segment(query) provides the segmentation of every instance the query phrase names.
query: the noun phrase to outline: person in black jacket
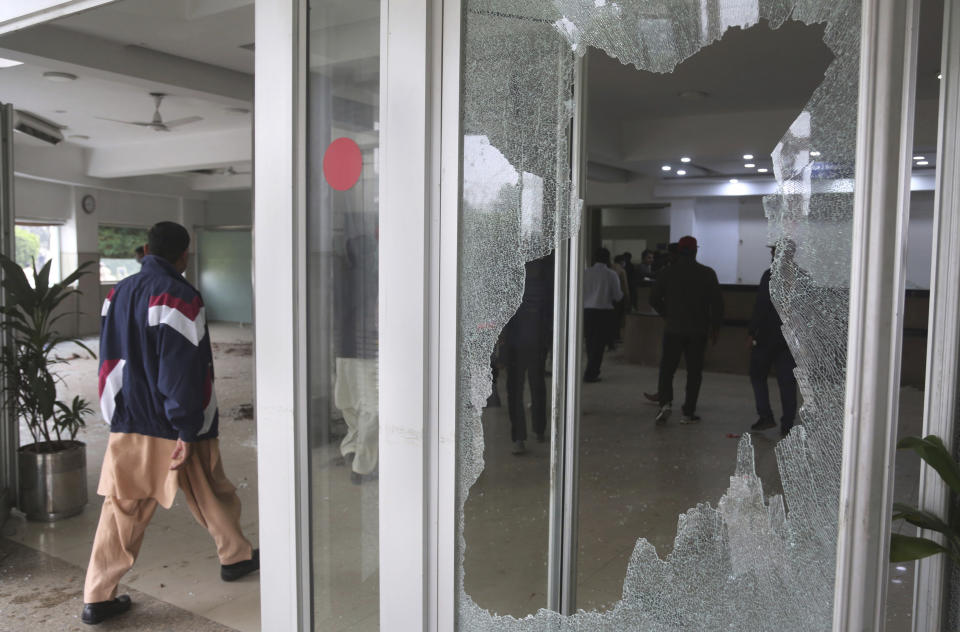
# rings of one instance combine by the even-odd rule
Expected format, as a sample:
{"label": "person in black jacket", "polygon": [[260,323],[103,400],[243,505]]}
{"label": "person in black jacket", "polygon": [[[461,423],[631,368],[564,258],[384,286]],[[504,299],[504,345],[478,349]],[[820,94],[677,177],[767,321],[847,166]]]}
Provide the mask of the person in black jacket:
{"label": "person in black jacket", "polygon": [[[771,271],[769,267],[762,275],[748,332],[751,346],[750,367],[750,377],[759,419],[750,428],[754,431],[760,431],[776,427],[768,390],[768,378],[771,368],[775,369],[783,410],[781,421],[781,436],[786,436],[793,426],[797,411],[797,382],[793,371],[796,365],[782,332],[782,322],[770,298],[770,283]],[[775,256],[775,247],[771,247],[771,256]]]}
{"label": "person in black jacket", "polygon": [[714,269],[696,262],[697,242],[693,236],[685,236],[678,241],[676,258],[673,263],[659,274],[650,294],[649,303],[665,320],[658,393],[660,406],[656,418],[657,425],[666,423],[672,411],[673,389],[673,378],[681,357],[686,359],[687,377],[685,399],[682,409],[681,424],[699,423],[700,417],[695,414],[702,377],[703,364],[708,337],[715,343],[722,323],[724,307],[717,276]]}
{"label": "person in black jacket", "polygon": [[531,397],[531,425],[539,443],[546,441],[547,409],[546,378],[545,361],[552,342],[553,304],[553,276],[554,260],[552,254],[540,259],[526,263],[524,293],[518,310],[504,328],[501,337],[501,358],[506,368],[508,409],[511,425],[512,453],[518,455],[526,452],[525,442],[527,438],[526,417],[524,403],[524,377],[528,380]]}

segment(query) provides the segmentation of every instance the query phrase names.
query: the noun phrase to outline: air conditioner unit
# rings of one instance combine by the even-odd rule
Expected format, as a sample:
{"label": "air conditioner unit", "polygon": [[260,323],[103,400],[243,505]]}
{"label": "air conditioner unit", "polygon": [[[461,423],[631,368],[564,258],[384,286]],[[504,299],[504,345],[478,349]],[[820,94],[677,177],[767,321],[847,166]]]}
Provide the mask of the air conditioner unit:
{"label": "air conditioner unit", "polygon": [[60,129],[56,124],[24,111],[16,110],[14,116],[14,128],[15,130],[50,144],[55,145],[61,142],[64,138]]}

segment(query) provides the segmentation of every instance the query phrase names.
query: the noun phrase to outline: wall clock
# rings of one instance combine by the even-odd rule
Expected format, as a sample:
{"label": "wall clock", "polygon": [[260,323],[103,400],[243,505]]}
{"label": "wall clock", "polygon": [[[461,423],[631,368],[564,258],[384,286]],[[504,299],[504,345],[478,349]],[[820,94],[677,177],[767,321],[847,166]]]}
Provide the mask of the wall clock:
{"label": "wall clock", "polygon": [[96,200],[93,195],[87,194],[82,197],[81,202],[81,207],[84,212],[88,214],[92,214],[96,208]]}

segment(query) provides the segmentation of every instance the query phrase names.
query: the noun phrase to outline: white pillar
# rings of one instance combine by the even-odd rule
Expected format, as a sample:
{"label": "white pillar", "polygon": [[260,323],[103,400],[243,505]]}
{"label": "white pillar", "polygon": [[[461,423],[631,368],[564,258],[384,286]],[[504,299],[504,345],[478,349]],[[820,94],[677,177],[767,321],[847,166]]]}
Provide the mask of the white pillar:
{"label": "white pillar", "polygon": [[846,395],[833,629],[837,632],[884,630],[893,484],[893,471],[900,384],[900,359],[905,279],[905,256],[909,201],[919,2],[912,0],[864,0],[862,12],[858,123],[850,294]]}

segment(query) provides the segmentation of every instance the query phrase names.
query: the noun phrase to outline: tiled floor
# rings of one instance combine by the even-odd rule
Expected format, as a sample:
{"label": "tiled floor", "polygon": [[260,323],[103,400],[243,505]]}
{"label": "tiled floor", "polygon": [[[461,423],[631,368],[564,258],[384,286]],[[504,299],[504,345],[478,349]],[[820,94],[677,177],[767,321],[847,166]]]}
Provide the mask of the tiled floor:
{"label": "tiled floor", "polygon": [[[654,389],[655,370],[626,364],[615,352],[606,358],[603,383],[584,385],[581,433],[578,608],[606,608],[619,597],[629,555],[637,539],[646,536],[663,556],[671,550],[679,514],[699,502],[717,502],[734,468],[737,438],[755,420],[749,383],[744,376],[713,374],[705,375],[700,410],[704,421],[698,426],[653,426],[654,407],[643,400],[641,391]],[[517,457],[510,453],[509,423],[505,407],[485,410],[486,469],[469,496],[466,519],[466,588],[479,604],[496,612],[525,615],[545,606],[549,445],[528,441],[529,454]],[[377,483],[350,484],[348,469],[336,464],[336,443],[314,449],[315,568],[317,592],[314,600],[318,630],[359,632],[378,629],[377,516]],[[260,630],[258,578],[227,585],[219,581],[213,545],[180,500],[170,511],[159,510],[146,536],[140,560],[125,580],[134,590],[236,630]],[[221,408],[224,463],[244,503],[244,525],[251,540],[257,542],[255,424],[236,409],[252,401],[252,358],[249,354],[250,330],[216,325],[218,392]],[[99,512],[99,498],[94,496],[83,515],[46,526],[15,520],[7,525],[7,537],[83,569]],[[912,564],[903,572],[895,571],[890,587],[889,631],[909,630],[912,595]],[[774,451],[777,435],[770,431],[754,438],[758,468],[768,494],[780,491]],[[919,462],[906,453],[898,455],[897,498],[915,502]],[[907,387],[902,390],[902,434],[919,434],[923,393]],[[67,384],[95,400],[95,362],[75,360],[66,374]],[[86,429],[90,489],[94,490],[107,433],[98,423]],[[8,576],[1,576],[0,593],[4,591]],[[507,403],[502,379],[499,392]]]}
{"label": "tiled floor", "polygon": [[[260,609],[259,578],[255,575],[229,585],[219,580],[219,563],[213,543],[206,531],[196,522],[180,494],[170,511],[159,508],[146,533],[141,553],[134,568],[123,580],[126,585],[149,596],[228,627],[243,631],[260,630]],[[252,403],[252,330],[248,328],[213,324],[210,333],[214,342],[217,373],[217,391],[221,414],[221,450],[226,473],[237,487],[243,506],[242,525],[247,536],[255,545],[258,541],[256,435],[255,421],[238,410],[241,405]],[[95,493],[109,428],[96,415],[78,438],[87,443],[89,504],[81,515],[48,525],[27,522],[17,516],[8,521],[3,532],[9,539],[44,552],[82,569],[86,567],[102,501]],[[62,370],[66,390],[79,393],[92,402],[97,402],[96,360],[75,359]],[[28,435],[22,431],[22,442],[29,442]]]}

